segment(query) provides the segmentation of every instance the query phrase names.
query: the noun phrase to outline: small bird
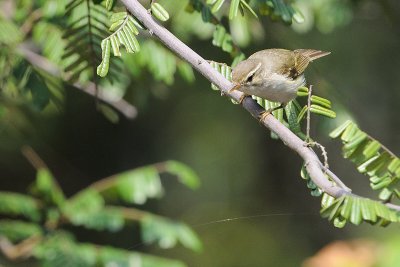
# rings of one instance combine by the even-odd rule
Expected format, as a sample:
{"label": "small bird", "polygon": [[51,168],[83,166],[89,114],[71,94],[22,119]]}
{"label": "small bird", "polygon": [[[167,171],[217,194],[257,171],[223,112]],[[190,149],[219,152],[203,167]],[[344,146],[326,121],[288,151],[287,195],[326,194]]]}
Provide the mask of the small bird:
{"label": "small bird", "polygon": [[317,59],[330,54],[330,52],[310,49],[299,49],[294,51],[283,49],[267,49],[255,53],[245,60],[239,63],[232,71],[232,82],[236,84],[230,91],[238,90],[244,93],[240,101],[241,103],[245,97],[249,95],[257,96],[270,101],[282,103],[278,107],[268,110],[261,115],[261,120],[268,116],[271,112],[280,108],[284,108],[287,103],[296,97],[298,88],[306,84],[304,72],[310,62]]}

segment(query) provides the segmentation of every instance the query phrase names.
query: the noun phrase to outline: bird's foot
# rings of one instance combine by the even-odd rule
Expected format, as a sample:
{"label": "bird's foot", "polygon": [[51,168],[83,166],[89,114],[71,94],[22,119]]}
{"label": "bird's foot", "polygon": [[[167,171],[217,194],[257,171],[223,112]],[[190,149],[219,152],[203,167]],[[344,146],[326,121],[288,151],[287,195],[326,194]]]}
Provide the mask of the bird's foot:
{"label": "bird's foot", "polygon": [[267,116],[271,115],[272,111],[270,110],[266,110],[268,111],[265,111],[261,113],[260,112],[259,118],[259,122],[262,123],[265,119]]}
{"label": "bird's foot", "polygon": [[238,102],[238,104],[240,104],[241,105],[246,97],[250,96],[248,95],[243,93],[240,98]]}
{"label": "bird's foot", "polygon": [[261,122],[269,115],[273,112],[279,109],[280,109],[284,108],[286,104],[284,104],[282,103],[281,105],[267,110],[264,112],[260,113],[259,119],[260,117],[260,122]]}
{"label": "bird's foot", "polygon": [[228,93],[232,93],[233,91],[238,90],[241,86],[241,84],[239,83],[238,83],[234,84],[234,85],[228,92]]}

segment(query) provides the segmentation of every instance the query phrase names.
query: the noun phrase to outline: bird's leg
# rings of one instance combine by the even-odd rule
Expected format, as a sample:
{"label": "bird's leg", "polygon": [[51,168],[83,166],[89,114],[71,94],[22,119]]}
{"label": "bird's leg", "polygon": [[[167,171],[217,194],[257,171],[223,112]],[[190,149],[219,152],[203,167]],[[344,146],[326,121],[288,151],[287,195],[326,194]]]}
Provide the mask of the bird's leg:
{"label": "bird's leg", "polygon": [[273,112],[280,109],[285,107],[286,105],[286,103],[280,103],[282,104],[276,107],[272,108],[271,108],[267,110],[260,113],[259,118],[260,122],[265,121],[263,120]]}
{"label": "bird's leg", "polygon": [[246,97],[250,96],[248,95],[244,93],[243,93],[240,98],[238,102],[238,104],[242,104],[242,103]]}
{"label": "bird's leg", "polygon": [[[228,92],[229,93],[233,92],[234,91],[239,89],[242,85],[243,84],[238,83],[234,85],[235,86],[231,88]],[[248,96],[250,96],[244,93],[243,93],[240,98],[238,102],[238,104],[242,104],[243,100]]]}
{"label": "bird's leg", "polygon": [[240,88],[241,86],[241,84],[239,83],[235,84],[228,92],[229,93],[231,93],[236,90]]}

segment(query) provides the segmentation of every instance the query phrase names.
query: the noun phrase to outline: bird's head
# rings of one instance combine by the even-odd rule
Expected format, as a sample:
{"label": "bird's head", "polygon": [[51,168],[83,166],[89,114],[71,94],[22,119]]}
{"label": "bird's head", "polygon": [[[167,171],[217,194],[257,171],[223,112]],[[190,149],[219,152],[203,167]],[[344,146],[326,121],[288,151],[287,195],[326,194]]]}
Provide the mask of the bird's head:
{"label": "bird's head", "polygon": [[241,62],[235,67],[233,68],[232,73],[232,82],[238,85],[243,86],[249,86],[257,84],[262,83],[262,79],[261,75],[259,75],[261,68],[262,63],[259,61],[255,59],[248,59]]}

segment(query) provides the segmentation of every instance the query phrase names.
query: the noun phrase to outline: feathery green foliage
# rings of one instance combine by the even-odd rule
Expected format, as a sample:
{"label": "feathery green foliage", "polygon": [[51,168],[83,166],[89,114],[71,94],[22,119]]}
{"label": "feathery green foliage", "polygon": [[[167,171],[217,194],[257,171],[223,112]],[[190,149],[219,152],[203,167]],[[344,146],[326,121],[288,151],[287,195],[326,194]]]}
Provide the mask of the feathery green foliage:
{"label": "feathery green foliage", "polygon": [[42,262],[42,266],[68,266],[75,267],[80,266],[84,267],[107,266],[134,266],[157,267],[185,267],[186,265],[181,262],[131,251],[105,246],[96,245],[87,243],[79,243],[70,234],[60,231],[56,231],[50,235],[34,249],[33,253],[34,257],[38,259]]}
{"label": "feathery green foliage", "polygon": [[30,222],[5,219],[0,219],[0,237],[6,238],[12,242],[19,242],[30,238],[41,237],[32,247],[30,253],[45,266],[108,266],[112,264],[123,264],[117,266],[129,266],[125,264],[144,264],[142,266],[185,266],[183,263],[133,252],[89,244],[81,244],[76,242],[71,234],[58,229],[60,224],[78,226],[99,231],[106,230],[115,232],[120,230],[128,223],[134,222],[140,223],[142,238],[146,244],[157,242],[161,248],[173,248],[179,243],[190,250],[199,251],[201,247],[201,243],[196,234],[185,224],[133,208],[109,205],[112,200],[121,199],[129,203],[141,205],[145,203],[148,198],[160,197],[164,191],[160,178],[160,173],[170,174],[177,177],[181,183],[193,189],[197,187],[199,183],[198,177],[190,168],[180,162],[172,161],[167,161],[118,174],[94,183],[70,198],[66,199],[54,178],[47,169],[42,168],[38,170],[36,180],[32,187],[32,192],[37,198],[26,195],[8,192],[0,192],[0,214],[7,216],[21,216],[27,218]]}
{"label": "feathery green foliage", "polygon": [[141,220],[142,236],[143,241],[147,244],[157,242],[160,247],[166,249],[174,247],[179,242],[185,247],[192,250],[197,251],[201,251],[201,244],[197,238],[195,233],[186,225],[181,223],[180,224],[172,221],[168,219],[152,215],[147,215]]}
{"label": "feathery green foliage", "polygon": [[359,172],[369,177],[370,185],[373,190],[380,190],[379,199],[386,201],[390,201],[393,197],[400,198],[400,189],[399,185],[400,177],[400,159],[384,146],[375,139],[364,132],[352,121],[347,121],[329,134],[333,138],[341,138],[343,145],[343,156],[351,161],[356,165]]}
{"label": "feathery green foliage", "polygon": [[100,49],[100,44],[103,38],[108,35],[107,24],[108,11],[101,5],[93,3],[91,0],[71,0],[65,7],[65,13],[69,18],[69,22],[66,29],[63,34],[63,38],[66,40],[67,44],[64,51],[63,58],[66,63],[65,72],[71,72],[69,79],[72,82],[79,80],[85,81],[89,79],[93,79],[97,85],[96,76],[96,69],[100,62],[101,62],[102,56]]}
{"label": "feathery green foliage", "polygon": [[[273,20],[280,20],[288,24],[291,24],[293,20],[298,22],[302,22],[303,17],[299,11],[292,6],[292,1],[276,0],[251,1],[245,0],[234,0],[230,1],[220,0],[207,0],[207,4],[211,7],[211,13],[218,13],[221,9],[225,11],[224,4],[228,6],[229,4],[229,13],[229,19],[234,19],[239,13],[243,15],[245,14],[245,10],[249,12],[253,16],[257,18],[257,12],[261,15],[265,16],[269,16]],[[198,5],[199,0],[191,1],[193,5]]]}
{"label": "feathery green foliage", "polygon": [[322,208],[320,212],[323,218],[327,218],[334,223],[336,227],[340,228],[344,227],[347,222],[357,225],[361,224],[362,221],[375,225],[386,226],[393,222],[399,222],[399,216],[398,212],[389,208],[380,202],[365,198],[347,195],[336,199],[326,194],[324,194],[322,198]]}
{"label": "feathery green foliage", "polygon": [[111,15],[110,19],[111,23],[110,30],[115,32],[109,36],[101,41],[102,59],[101,63],[97,68],[97,74],[102,77],[106,76],[108,72],[110,63],[110,56],[112,50],[114,55],[115,56],[121,56],[121,53],[119,49],[120,45],[124,45],[125,48],[128,53],[134,53],[140,51],[140,47],[138,42],[135,36],[139,34],[138,28],[143,29],[139,23],[127,12],[119,12]]}
{"label": "feathery green foliage", "polygon": [[15,220],[3,219],[4,220],[0,220],[0,239],[2,236],[6,238],[12,242],[19,242],[31,237],[37,236],[41,236],[43,233],[42,229],[38,224],[34,223],[27,222]]}
{"label": "feathery green foliage", "polygon": [[[399,158],[373,138],[359,129],[357,125],[352,121],[348,120],[330,133],[331,138],[340,138],[343,143],[343,156],[356,164],[358,171],[366,175],[370,178],[370,187],[375,190],[380,190],[379,198],[387,203],[395,197],[399,198],[399,192],[398,183],[400,172],[400,162]],[[362,221],[375,225],[386,226],[392,222],[398,222],[400,219],[398,211],[394,210],[378,201],[353,195],[345,195],[336,199],[324,193],[310,178],[303,165],[301,172],[302,178],[307,182],[307,186],[311,191],[311,195],[316,196],[323,194],[321,205],[322,205],[321,216],[333,222],[336,227],[344,227],[348,221],[358,226]],[[330,179],[328,175],[326,179]]]}
{"label": "feathery green foliage", "polygon": [[27,218],[33,221],[39,221],[41,217],[39,208],[41,203],[37,200],[29,196],[21,194],[9,192],[0,192],[0,213],[13,216],[22,216]]}

